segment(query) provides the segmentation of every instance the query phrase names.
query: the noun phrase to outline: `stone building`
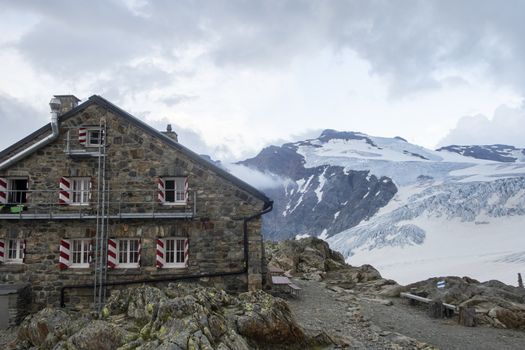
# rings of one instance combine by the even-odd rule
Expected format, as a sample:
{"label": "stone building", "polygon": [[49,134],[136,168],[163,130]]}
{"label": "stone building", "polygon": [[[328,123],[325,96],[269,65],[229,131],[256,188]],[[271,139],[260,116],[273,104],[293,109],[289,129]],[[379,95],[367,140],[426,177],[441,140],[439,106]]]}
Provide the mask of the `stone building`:
{"label": "stone building", "polygon": [[159,132],[96,94],[83,103],[72,95],[57,95],[51,100],[52,116],[51,122],[0,153],[0,284],[30,283],[33,309],[63,303],[74,307],[101,306],[112,289],[136,283],[159,283],[187,279],[192,279],[237,291],[261,288],[264,268],[261,229],[261,216],[272,209],[272,203],[264,194],[181,145],[170,126],[166,132]]}

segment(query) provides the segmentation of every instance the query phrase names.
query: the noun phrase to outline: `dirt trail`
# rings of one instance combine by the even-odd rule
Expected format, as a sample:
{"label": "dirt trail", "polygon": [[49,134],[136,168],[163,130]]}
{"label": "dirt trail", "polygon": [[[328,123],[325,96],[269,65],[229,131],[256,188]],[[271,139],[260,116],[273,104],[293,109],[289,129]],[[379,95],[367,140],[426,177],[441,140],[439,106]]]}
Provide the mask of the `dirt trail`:
{"label": "dirt trail", "polygon": [[393,306],[384,306],[374,302],[364,300],[361,302],[364,315],[381,328],[401,333],[428,343],[445,350],[515,350],[525,349],[525,332],[492,328],[487,326],[483,326],[470,328],[457,325],[457,319],[441,320],[433,319],[427,316],[425,310],[421,308],[410,306],[405,301],[395,298]]}
{"label": "dirt trail", "polygon": [[429,318],[423,309],[410,306],[400,299],[392,299],[393,305],[387,306],[384,302],[372,301],[373,297],[346,291],[335,292],[326,288],[323,282],[299,281],[302,291],[302,296],[297,299],[288,299],[289,303],[300,324],[307,329],[322,329],[332,336],[346,339],[350,349],[432,349],[453,350],[457,349],[466,350],[512,350],[525,349],[525,332],[495,329],[487,327],[468,328],[457,325],[454,320],[437,320]]}

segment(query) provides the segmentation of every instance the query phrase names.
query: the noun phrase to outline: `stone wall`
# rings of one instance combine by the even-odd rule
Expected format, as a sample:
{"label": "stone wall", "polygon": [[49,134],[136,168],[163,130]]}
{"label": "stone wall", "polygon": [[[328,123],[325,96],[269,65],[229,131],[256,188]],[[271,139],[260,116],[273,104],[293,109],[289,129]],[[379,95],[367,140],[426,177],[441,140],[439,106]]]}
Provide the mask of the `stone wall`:
{"label": "stone wall", "polygon": [[[97,125],[104,119],[107,125],[107,175],[110,191],[110,214],[121,212],[146,213],[151,211],[164,212],[196,209],[196,216],[189,219],[166,219],[110,220],[109,238],[142,238],[141,268],[132,269],[116,269],[108,272],[108,282],[218,272],[234,272],[244,268],[243,243],[243,218],[261,211],[264,204],[262,200],[243,190],[210,168],[196,162],[190,157],[140,129],[128,121],[94,104],[77,115],[69,118],[61,123],[59,139],[0,173],[2,177],[17,176],[28,176],[30,190],[49,191],[45,196],[41,193],[31,193],[27,212],[47,210],[55,213],[81,211],[94,213],[96,209],[96,199],[98,158],[76,158],[68,156],[64,151],[69,130],[69,148],[80,149],[76,135],[79,126]],[[61,286],[73,284],[88,284],[93,282],[93,269],[76,269],[58,270],[59,244],[61,238],[87,238],[96,236],[96,220],[0,220],[0,238],[18,238],[27,240],[25,265],[0,265],[0,282],[31,282],[36,308],[46,304],[58,304]],[[219,278],[212,278],[210,283],[222,283],[229,289],[240,290],[261,288],[262,254],[261,218],[248,222],[249,254],[248,275]],[[155,238],[169,236],[188,237],[190,246],[189,267],[180,269],[155,269]],[[155,196],[158,176],[188,176],[191,193],[195,193],[196,201],[191,200],[186,208],[166,206],[156,202]],[[89,176],[92,180],[91,204],[87,207],[63,206],[55,205],[58,201],[58,183],[62,176]],[[69,293],[80,295],[85,292],[78,291]]]}

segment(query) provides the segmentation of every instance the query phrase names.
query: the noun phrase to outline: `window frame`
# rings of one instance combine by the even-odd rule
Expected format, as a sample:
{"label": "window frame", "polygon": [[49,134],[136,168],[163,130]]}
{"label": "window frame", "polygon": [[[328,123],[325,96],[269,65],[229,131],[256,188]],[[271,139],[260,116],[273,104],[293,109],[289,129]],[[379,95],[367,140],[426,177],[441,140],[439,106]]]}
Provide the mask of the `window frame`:
{"label": "window frame", "polygon": [[[121,239],[116,239],[117,243],[117,247],[116,256],[117,256],[116,263],[116,268],[139,268],[140,266],[141,253],[140,244],[140,238],[119,238]],[[126,262],[121,262],[121,253],[125,253],[121,251],[121,243],[126,241],[126,251],[125,249]],[[137,242],[136,246],[135,246],[137,250],[132,251],[130,243],[132,240]],[[137,253],[136,262],[129,262],[131,257],[133,253]]]}
{"label": "window frame", "polygon": [[[6,178],[7,184],[7,202],[8,204],[19,205],[26,204],[28,203],[29,185],[29,177],[25,177],[21,176],[23,177],[10,177]],[[26,190],[17,190],[15,191],[19,191],[20,195],[24,196],[25,194],[25,201],[20,202],[16,202],[14,197],[16,197],[17,193],[13,192],[13,181],[17,181],[18,180],[25,180],[27,183]]]}
{"label": "window frame", "polygon": [[[186,268],[185,259],[185,251],[184,247],[185,245],[186,237],[165,237],[164,240],[165,247],[164,254],[164,268]],[[170,254],[173,254],[174,262],[168,262]],[[180,254],[183,260],[180,262],[177,261],[178,254]],[[170,245],[170,241],[173,242],[173,249],[169,249]],[[180,242],[180,248],[179,250],[178,242]]]}
{"label": "window frame", "polygon": [[[104,131],[98,127],[92,127],[90,128],[86,128],[86,140],[85,147],[93,148],[94,147],[99,147],[103,145],[104,139]],[[98,132],[99,136],[98,137],[98,143],[93,143],[92,140],[92,135],[94,132]]]}
{"label": "window frame", "polygon": [[[6,242],[4,256],[4,263],[7,264],[23,264],[24,256],[24,240],[22,239],[6,239],[5,242]],[[13,242],[14,241],[16,246],[14,250],[15,252],[15,258],[11,258],[11,253],[14,249],[11,249],[11,242]]]}
{"label": "window frame", "polygon": [[[78,239],[70,239],[71,251],[70,250],[71,257],[70,268],[89,268],[90,266],[91,243],[91,239],[87,238],[80,238]],[[81,262],[77,263],[75,261],[75,254],[77,251],[75,250],[76,246],[75,246],[77,242],[81,242],[80,253]],[[85,257],[85,262],[84,260]]]}
{"label": "window frame", "polygon": [[[91,177],[68,177],[71,182],[71,187],[70,191],[71,195],[71,201],[69,204],[73,206],[86,206],[90,205],[91,189]],[[75,188],[78,183],[82,184],[81,189],[77,189]],[[77,195],[80,195],[80,201],[75,201]],[[87,186],[87,189],[82,187]]]}
{"label": "window frame", "polygon": [[[183,205],[187,205],[186,189],[185,185],[187,178],[186,176],[173,176],[169,177],[161,177],[164,182],[164,202],[162,202],[163,205],[172,206]],[[167,183],[173,180],[174,188],[168,190]],[[173,201],[168,201],[168,192],[173,192]],[[182,186],[182,190],[178,190],[177,183],[179,181]],[[181,200],[177,200],[178,195],[182,195],[183,199]]]}

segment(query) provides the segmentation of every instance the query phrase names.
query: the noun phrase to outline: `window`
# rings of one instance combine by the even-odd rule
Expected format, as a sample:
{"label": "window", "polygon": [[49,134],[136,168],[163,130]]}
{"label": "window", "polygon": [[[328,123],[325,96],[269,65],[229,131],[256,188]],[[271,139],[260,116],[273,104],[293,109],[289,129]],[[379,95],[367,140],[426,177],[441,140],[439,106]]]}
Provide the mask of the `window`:
{"label": "window", "polygon": [[166,267],[171,267],[184,266],[185,262],[185,239],[173,238],[165,238],[165,257]]}
{"label": "window", "polygon": [[156,244],[156,268],[183,268],[188,266],[189,250],[189,242],[188,238],[182,238],[171,237],[167,238],[158,238]]}
{"label": "window", "polygon": [[104,138],[104,134],[102,130],[98,129],[90,129],[92,130],[87,130],[87,146],[90,147],[97,147],[103,143]]}
{"label": "window", "polygon": [[171,178],[159,178],[159,201],[165,204],[186,204],[187,201],[188,185],[187,177],[175,177]]}
{"label": "window", "polygon": [[83,177],[71,178],[61,177],[59,184],[60,189],[59,194],[59,201],[61,204],[84,205],[89,205],[90,189],[91,183],[89,177]]}
{"label": "window", "polygon": [[72,255],[71,267],[89,267],[90,253],[90,246],[91,242],[90,239],[72,239],[72,244],[71,257]]}
{"label": "window", "polygon": [[21,204],[27,202],[28,180],[27,178],[9,178],[11,179],[0,178],[0,204]]}
{"label": "window", "polygon": [[72,204],[84,205],[89,203],[90,183],[90,178],[71,178],[72,192]]}
{"label": "window", "polygon": [[7,257],[6,262],[9,263],[21,263],[23,262],[25,245],[23,240],[19,239],[11,239],[7,240]]}
{"label": "window", "polygon": [[118,267],[137,267],[139,263],[140,255],[140,239],[118,239]]}

